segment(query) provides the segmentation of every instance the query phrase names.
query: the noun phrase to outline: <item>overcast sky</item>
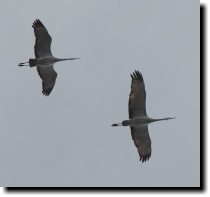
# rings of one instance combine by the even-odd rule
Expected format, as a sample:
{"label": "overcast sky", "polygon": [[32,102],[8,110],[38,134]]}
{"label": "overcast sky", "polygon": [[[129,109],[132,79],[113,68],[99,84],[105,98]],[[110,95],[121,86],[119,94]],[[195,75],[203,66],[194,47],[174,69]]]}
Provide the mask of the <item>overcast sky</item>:
{"label": "overcast sky", "polygon": [[[1,1],[0,12],[1,23],[0,44],[1,57],[0,88],[1,92],[0,101],[1,110],[0,117],[0,186],[131,186],[138,187],[199,186],[200,182],[200,148],[200,110],[199,106],[200,100],[199,78],[200,74],[199,47],[199,1],[191,0],[178,0],[174,1],[162,0],[89,0],[31,1]],[[138,152],[132,140],[129,127],[111,127],[111,123],[120,122],[128,118],[128,99],[131,81],[130,75],[135,69],[140,71],[143,75],[147,94],[147,113],[151,118],[176,117],[175,120],[165,121],[149,124],[149,132],[152,142],[152,155],[149,161],[142,164],[139,160]],[[18,63],[22,62],[34,57],[34,43],[35,39],[32,24],[36,18],[41,20],[52,37],[52,53],[58,58],[81,57],[81,60],[57,63],[54,67],[58,75],[54,89],[49,97],[43,96],[41,92],[41,81],[35,68],[23,67],[17,67]]]}

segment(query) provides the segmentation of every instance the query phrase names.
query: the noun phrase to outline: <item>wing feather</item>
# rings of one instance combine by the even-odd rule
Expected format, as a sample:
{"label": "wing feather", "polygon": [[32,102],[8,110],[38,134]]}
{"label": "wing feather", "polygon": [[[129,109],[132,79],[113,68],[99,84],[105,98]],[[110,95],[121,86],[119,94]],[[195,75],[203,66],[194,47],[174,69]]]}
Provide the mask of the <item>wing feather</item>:
{"label": "wing feather", "polygon": [[57,74],[54,69],[53,66],[45,67],[37,66],[37,69],[38,73],[42,80],[42,89],[43,89],[42,91],[43,95],[48,96],[51,92],[55,84],[56,78],[57,78]]}
{"label": "wing feather", "polygon": [[47,30],[40,20],[38,19],[36,20],[35,20],[32,26],[34,28],[34,32],[36,39],[34,48],[35,52],[35,57],[38,58],[47,56],[51,56],[52,55],[50,47],[51,47],[51,43],[52,39]]}
{"label": "wing feather", "polygon": [[134,127],[131,126],[131,132],[132,138],[136,147],[137,147],[138,152],[140,157],[140,161],[144,162],[148,160],[150,160],[149,159],[151,155],[151,142],[148,130],[148,126]]}
{"label": "wing feather", "polygon": [[146,94],[144,82],[142,74],[138,71],[136,71],[132,74],[131,75],[132,80],[131,85],[131,91],[129,95],[129,117],[130,119],[136,117],[141,116],[145,116],[146,114]]}

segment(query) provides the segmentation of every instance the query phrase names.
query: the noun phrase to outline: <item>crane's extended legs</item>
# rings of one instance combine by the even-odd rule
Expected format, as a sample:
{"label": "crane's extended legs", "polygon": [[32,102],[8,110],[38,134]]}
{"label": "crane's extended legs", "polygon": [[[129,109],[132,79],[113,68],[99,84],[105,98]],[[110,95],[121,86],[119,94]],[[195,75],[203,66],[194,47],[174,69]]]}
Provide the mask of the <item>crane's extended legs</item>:
{"label": "crane's extended legs", "polygon": [[116,123],[114,124],[110,125],[114,127],[119,126],[123,126],[122,123],[118,123],[117,125]]}
{"label": "crane's extended legs", "polygon": [[25,63],[20,63],[17,65],[21,67],[22,66],[29,66],[29,64],[26,64],[30,62],[23,62]]}
{"label": "crane's extended legs", "polygon": [[29,59],[29,62],[19,63],[18,66],[28,66],[32,67],[37,66],[37,63],[36,59]]}

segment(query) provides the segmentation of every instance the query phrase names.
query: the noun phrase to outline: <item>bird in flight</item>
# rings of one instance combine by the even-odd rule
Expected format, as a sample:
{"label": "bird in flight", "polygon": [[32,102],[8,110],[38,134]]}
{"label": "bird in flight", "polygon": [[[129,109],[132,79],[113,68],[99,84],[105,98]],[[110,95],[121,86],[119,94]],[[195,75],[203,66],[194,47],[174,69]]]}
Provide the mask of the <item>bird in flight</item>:
{"label": "bird in flight", "polygon": [[148,124],[157,121],[173,119],[175,118],[166,117],[168,118],[155,119],[148,117],[146,111],[146,94],[144,82],[142,74],[138,71],[134,71],[131,75],[132,80],[131,85],[131,91],[129,97],[129,101],[128,105],[129,111],[129,120],[125,120],[121,122],[123,123],[117,123],[111,125],[114,126],[130,126],[131,130],[131,135],[135,145],[137,148],[140,158],[140,160],[142,163],[150,159],[151,153],[151,142],[148,130]]}
{"label": "bird in flight", "polygon": [[51,45],[52,39],[47,30],[40,20],[38,19],[36,20],[35,20],[32,26],[34,30],[35,37],[36,37],[34,49],[35,53],[35,59],[30,58],[28,63],[26,62],[18,64],[18,66],[28,66],[32,67],[36,66],[37,68],[38,73],[42,80],[42,91],[43,95],[48,96],[51,92],[55,84],[56,78],[57,78],[57,74],[53,68],[53,64],[60,61],[81,59],[79,58],[62,58],[62,59],[54,57],[51,52]]}

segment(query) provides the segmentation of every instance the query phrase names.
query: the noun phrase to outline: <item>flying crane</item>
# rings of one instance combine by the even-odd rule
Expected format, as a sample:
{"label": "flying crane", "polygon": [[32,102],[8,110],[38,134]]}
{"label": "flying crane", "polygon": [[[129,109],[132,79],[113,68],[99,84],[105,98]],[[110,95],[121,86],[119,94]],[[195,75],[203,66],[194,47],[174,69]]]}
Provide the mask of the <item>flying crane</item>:
{"label": "flying crane", "polygon": [[121,122],[123,123],[117,123],[111,125],[114,126],[130,126],[132,138],[136,147],[137,147],[140,158],[140,161],[144,162],[148,160],[150,160],[149,159],[151,155],[151,142],[148,130],[148,124],[157,121],[173,119],[175,118],[166,117],[168,118],[155,119],[148,117],[146,111],[146,94],[144,82],[142,74],[138,71],[135,71],[131,76],[132,80],[131,85],[131,91],[129,97],[129,120],[125,120]]}
{"label": "flying crane", "polygon": [[30,58],[28,62],[26,62],[18,64],[18,66],[28,66],[33,67],[36,66],[37,68],[38,73],[42,80],[42,91],[43,95],[48,96],[51,92],[55,84],[56,78],[57,78],[57,74],[54,69],[53,67],[54,63],[61,61],[72,60],[81,59],[79,58],[57,58],[52,55],[51,50],[51,45],[52,39],[47,30],[40,20],[38,19],[36,20],[35,20],[32,26],[34,30],[34,32],[36,39],[34,48],[35,54],[35,59]]}

